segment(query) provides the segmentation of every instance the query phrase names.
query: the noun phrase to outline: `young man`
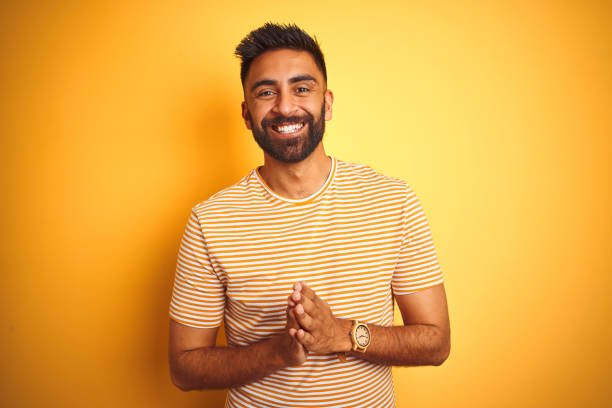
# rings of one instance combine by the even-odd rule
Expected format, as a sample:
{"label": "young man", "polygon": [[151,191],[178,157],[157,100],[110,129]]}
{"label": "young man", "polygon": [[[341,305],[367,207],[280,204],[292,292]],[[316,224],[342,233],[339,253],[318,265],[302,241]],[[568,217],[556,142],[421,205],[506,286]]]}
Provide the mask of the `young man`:
{"label": "young man", "polygon": [[[180,246],[170,310],[170,335],[169,354],[172,380],[182,391],[230,387],[226,407],[394,406],[391,366],[441,365],[450,352],[450,329],[442,274],[428,224],[417,196],[404,181],[377,173],[369,167],[327,156],[322,143],[326,121],[332,118],[333,93],[328,89],[325,63],[317,42],[296,26],[267,24],[246,35],[235,51],[242,60],[241,75],[243,88],[242,117],[264,153],[264,163],[234,184],[193,207]],[[224,319],[229,347],[215,347],[216,331]],[[405,325],[393,326],[393,298],[397,301]]]}

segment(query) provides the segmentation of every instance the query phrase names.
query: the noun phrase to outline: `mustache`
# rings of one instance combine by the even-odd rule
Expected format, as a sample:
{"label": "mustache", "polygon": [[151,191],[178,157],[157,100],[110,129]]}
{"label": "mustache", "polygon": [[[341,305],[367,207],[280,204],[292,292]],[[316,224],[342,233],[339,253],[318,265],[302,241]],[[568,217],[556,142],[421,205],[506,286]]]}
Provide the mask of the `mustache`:
{"label": "mustache", "polygon": [[265,119],[267,118],[262,119],[261,124],[262,128],[275,125],[277,126],[282,124],[291,123],[312,122],[314,119],[313,115],[307,114],[303,116],[277,116],[271,119]]}

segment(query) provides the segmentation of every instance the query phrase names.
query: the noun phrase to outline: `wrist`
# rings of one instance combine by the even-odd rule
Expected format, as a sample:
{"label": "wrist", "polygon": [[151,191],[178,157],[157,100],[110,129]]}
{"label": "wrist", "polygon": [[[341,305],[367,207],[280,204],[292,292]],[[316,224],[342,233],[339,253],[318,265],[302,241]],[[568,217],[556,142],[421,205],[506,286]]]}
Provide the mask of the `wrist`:
{"label": "wrist", "polygon": [[352,321],[345,319],[337,318],[336,321],[337,332],[336,335],[336,352],[347,352],[351,351],[353,346],[350,333],[352,326]]}
{"label": "wrist", "polygon": [[268,339],[265,343],[265,351],[268,356],[271,357],[268,361],[271,361],[275,369],[278,369],[286,367],[290,364],[290,358],[288,348],[288,343],[285,332],[274,336]]}

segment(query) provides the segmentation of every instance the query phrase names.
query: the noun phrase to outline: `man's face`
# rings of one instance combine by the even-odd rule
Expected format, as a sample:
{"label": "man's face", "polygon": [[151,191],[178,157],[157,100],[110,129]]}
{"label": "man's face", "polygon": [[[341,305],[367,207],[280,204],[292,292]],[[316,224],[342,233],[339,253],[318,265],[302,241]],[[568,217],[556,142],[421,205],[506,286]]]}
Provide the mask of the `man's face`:
{"label": "man's face", "polygon": [[266,52],[259,56],[252,62],[244,84],[245,100],[242,105],[242,112],[247,128],[251,130],[258,145],[268,154],[277,160],[288,163],[300,162],[310,155],[322,140],[326,121],[331,119],[333,95],[326,87],[324,79],[313,58],[308,52],[285,49]]}

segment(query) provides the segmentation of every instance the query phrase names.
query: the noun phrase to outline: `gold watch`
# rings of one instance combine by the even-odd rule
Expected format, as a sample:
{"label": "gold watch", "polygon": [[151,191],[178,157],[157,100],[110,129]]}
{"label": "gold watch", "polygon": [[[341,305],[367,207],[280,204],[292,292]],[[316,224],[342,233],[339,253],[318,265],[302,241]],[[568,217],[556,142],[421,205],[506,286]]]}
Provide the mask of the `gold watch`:
{"label": "gold watch", "polygon": [[[352,350],[358,352],[365,353],[367,348],[370,344],[371,340],[371,333],[366,323],[356,320],[352,320],[353,324],[351,329],[349,333],[351,339],[352,345]],[[346,358],[346,353],[338,353],[339,360],[343,362],[347,361]]]}
{"label": "gold watch", "polygon": [[360,352],[364,354],[371,341],[371,333],[367,324],[363,322],[359,322],[358,320],[353,320],[353,325],[351,331],[351,338],[353,345],[352,350]]}

